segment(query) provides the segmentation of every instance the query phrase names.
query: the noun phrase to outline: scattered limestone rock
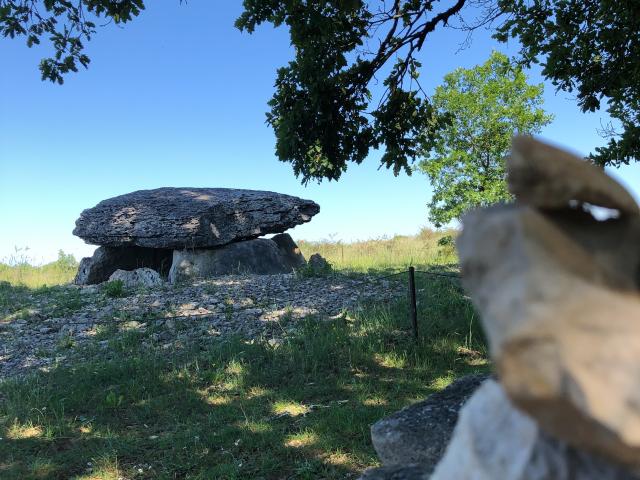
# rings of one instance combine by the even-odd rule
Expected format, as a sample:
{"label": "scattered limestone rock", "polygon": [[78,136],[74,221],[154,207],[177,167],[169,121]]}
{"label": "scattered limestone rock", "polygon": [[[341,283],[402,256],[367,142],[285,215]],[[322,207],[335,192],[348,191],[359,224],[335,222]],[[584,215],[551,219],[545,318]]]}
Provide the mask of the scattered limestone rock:
{"label": "scattered limestone rock", "polygon": [[[66,350],[67,358],[64,363],[84,360],[83,346],[94,341],[97,332],[105,328],[120,331],[132,322],[144,319],[145,324],[153,328],[148,330],[147,348],[157,348],[159,343],[175,350],[179,344],[206,344],[213,339],[230,335],[238,335],[250,341],[273,340],[269,343],[277,345],[288,332],[295,329],[299,320],[310,315],[320,319],[334,318],[346,310],[353,311],[364,305],[380,302],[387,303],[406,295],[406,288],[401,281],[390,281],[383,285],[373,276],[363,275],[356,279],[339,275],[301,278],[292,274],[275,275],[241,275],[225,276],[173,285],[165,282],[155,288],[131,290],[123,297],[110,297],[94,286],[63,286],[55,295],[29,294],[24,311],[28,318],[5,316],[5,322],[0,323],[0,380],[19,375],[26,375],[48,367],[54,359],[63,362],[56,353],[62,332],[68,334],[73,338],[73,347]],[[73,300],[73,307],[60,313],[60,303],[65,303],[67,296]],[[7,306],[0,305],[0,316]]]}
{"label": "scattered limestone rock", "polygon": [[441,391],[434,393],[427,398],[375,423],[371,429],[372,442],[380,459],[386,467],[396,465],[419,464],[422,472],[431,472],[443,455],[456,423],[460,408],[479,386],[489,376],[481,374],[462,377]]}
{"label": "scattered limestone rock", "polygon": [[140,268],[131,271],[117,270],[109,277],[109,281],[122,281],[125,288],[132,289],[142,287],[148,288],[162,285],[163,281],[158,272],[149,268]]}

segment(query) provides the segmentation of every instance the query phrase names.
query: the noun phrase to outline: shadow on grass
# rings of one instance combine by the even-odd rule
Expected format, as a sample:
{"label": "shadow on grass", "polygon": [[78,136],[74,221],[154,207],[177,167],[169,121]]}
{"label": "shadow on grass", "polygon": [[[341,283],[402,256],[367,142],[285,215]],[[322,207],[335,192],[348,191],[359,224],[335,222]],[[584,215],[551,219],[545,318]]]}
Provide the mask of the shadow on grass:
{"label": "shadow on grass", "polygon": [[473,320],[474,312],[459,292],[449,291],[450,284],[436,279],[421,289],[420,304],[422,335],[417,345],[407,328],[406,301],[390,307],[373,307],[334,321],[309,319],[280,345],[236,339],[221,340],[183,350],[145,350],[140,347],[145,334],[131,334],[126,341],[114,341],[108,359],[97,349],[90,351],[87,362],[0,384],[0,477],[4,479],[50,478],[105,479],[170,479],[179,478],[207,479],[356,478],[364,468],[378,463],[369,436],[369,426],[382,417],[428,395],[464,373],[487,370],[481,337]]}

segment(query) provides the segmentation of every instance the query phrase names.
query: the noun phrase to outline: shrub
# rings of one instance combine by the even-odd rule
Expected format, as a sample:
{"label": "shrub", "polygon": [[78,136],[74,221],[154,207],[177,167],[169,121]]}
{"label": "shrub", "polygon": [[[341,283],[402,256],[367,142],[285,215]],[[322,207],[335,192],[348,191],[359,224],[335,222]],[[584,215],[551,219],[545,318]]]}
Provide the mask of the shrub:
{"label": "shrub", "polygon": [[106,296],[113,298],[117,298],[125,296],[124,282],[121,280],[115,280],[107,282],[103,285],[102,289]]}

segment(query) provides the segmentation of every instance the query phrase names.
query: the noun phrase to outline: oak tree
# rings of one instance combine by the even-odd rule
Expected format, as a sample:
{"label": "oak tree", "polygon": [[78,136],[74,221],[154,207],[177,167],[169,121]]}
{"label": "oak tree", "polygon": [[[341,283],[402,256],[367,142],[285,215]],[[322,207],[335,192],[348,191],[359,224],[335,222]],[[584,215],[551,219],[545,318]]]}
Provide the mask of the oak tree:
{"label": "oak tree", "polygon": [[467,210],[511,199],[506,185],[504,160],[510,149],[512,137],[516,134],[536,134],[553,118],[542,109],[543,84],[529,84],[521,66],[511,62],[506,55],[494,51],[485,63],[469,69],[459,68],[445,76],[443,84],[436,89],[432,102],[435,112],[446,119],[443,128],[439,130],[432,147],[424,152],[424,156],[417,168],[428,176],[433,192],[429,208],[429,220],[438,227],[458,218]]}
{"label": "oak tree", "polygon": [[[267,120],[275,131],[277,156],[290,164],[303,181],[339,178],[349,163],[361,163],[373,147],[385,150],[381,162],[395,172],[411,171],[410,164],[431,143],[440,123],[419,81],[421,66],[416,57],[428,35],[455,19],[468,30],[491,24],[499,41],[515,36],[522,45],[520,60],[526,65],[540,61],[544,76],[562,90],[577,93],[577,101],[584,111],[598,110],[603,102],[617,124],[606,130],[612,136],[608,145],[593,152],[592,159],[601,165],[618,165],[640,160],[640,18],[637,0],[374,0],[243,0],[244,11],[236,23],[238,28],[251,33],[261,22],[287,27],[296,57],[279,70]],[[144,9],[144,0],[0,0],[0,33],[6,37],[24,36],[29,47],[48,39],[54,48],[54,55],[40,62],[42,78],[62,83],[65,74],[89,63],[83,44],[95,33],[97,21],[129,22]],[[379,77],[383,77],[384,92],[374,99],[370,86]]]}

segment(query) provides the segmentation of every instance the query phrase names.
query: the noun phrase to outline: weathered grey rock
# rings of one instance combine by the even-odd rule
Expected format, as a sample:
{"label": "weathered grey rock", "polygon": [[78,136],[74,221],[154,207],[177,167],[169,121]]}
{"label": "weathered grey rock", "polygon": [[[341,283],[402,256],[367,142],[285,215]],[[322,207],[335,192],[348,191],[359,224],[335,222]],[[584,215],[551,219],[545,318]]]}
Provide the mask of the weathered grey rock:
{"label": "weathered grey rock", "polygon": [[495,380],[487,380],[475,393],[462,409],[451,441],[442,460],[437,466],[430,480],[608,480],[638,480],[638,476],[597,456],[573,448],[543,433],[531,418],[514,407],[500,385]]}
{"label": "weathered grey rock", "polygon": [[277,233],[306,222],[319,212],[319,206],[314,202],[287,195],[271,192],[247,190],[214,188],[160,188],[153,190],[143,190],[104,200],[94,207],[83,211],[78,219],[73,233],[88,243],[113,247],[134,246],[169,249],[200,248],[216,247],[237,241],[255,238],[271,233]]}
{"label": "weathered grey rock", "polygon": [[92,257],[86,257],[81,260],[74,282],[77,285],[87,285],[100,283],[108,280],[111,275],[117,270],[133,270],[137,268],[148,267],[158,272],[162,276],[166,276],[170,268],[173,254],[171,250],[136,247],[98,247]]}
{"label": "weathered grey rock", "polygon": [[463,232],[457,241],[464,283],[480,313],[496,368],[502,384],[515,404],[535,419],[543,430],[575,447],[600,454],[615,462],[640,468],[640,321],[640,247],[640,218],[632,214],[600,223],[584,212],[566,209],[538,211],[528,206],[497,207],[477,212],[465,218]]}
{"label": "weathered grey rock", "polygon": [[330,263],[323,257],[319,253],[315,253],[309,258],[308,265],[309,269],[313,272],[319,274],[330,272],[332,268]]}
{"label": "weathered grey rock", "polygon": [[109,281],[122,281],[126,288],[133,288],[144,287],[148,288],[161,285],[163,281],[158,272],[149,268],[139,268],[131,271],[121,270],[117,270],[109,277]]}
{"label": "weathered grey rock", "polygon": [[287,259],[287,263],[292,265],[293,269],[303,267],[307,263],[300,249],[288,233],[282,233],[272,237],[271,240],[275,242],[278,247]]}
{"label": "weathered grey rock", "polygon": [[456,423],[460,408],[489,375],[477,374],[460,378],[441,391],[432,394],[425,400],[412,405],[375,423],[371,429],[372,442],[379,458],[385,466],[415,464],[420,464],[421,469],[426,472],[431,472],[443,455]]}
{"label": "weathered grey rock", "polygon": [[568,208],[572,202],[585,203],[617,210],[632,215],[638,215],[640,211],[632,196],[619,184],[597,167],[565,151],[543,143],[526,136],[514,137],[511,155],[507,162],[507,174],[509,190],[514,194],[519,202],[541,208],[548,209]]}
{"label": "weathered grey rock", "polygon": [[291,273],[294,267],[288,260],[287,256],[279,249],[276,243],[269,239],[255,239],[246,241],[233,243],[219,248],[213,249],[175,250],[173,254],[173,261],[169,276],[169,282],[175,283],[195,278],[205,278],[223,275],[243,273],[264,274],[274,274]]}

